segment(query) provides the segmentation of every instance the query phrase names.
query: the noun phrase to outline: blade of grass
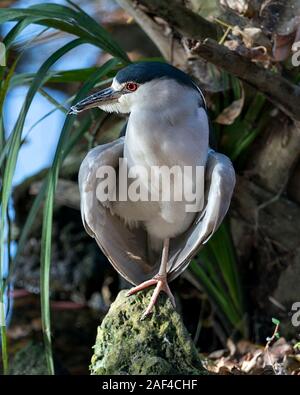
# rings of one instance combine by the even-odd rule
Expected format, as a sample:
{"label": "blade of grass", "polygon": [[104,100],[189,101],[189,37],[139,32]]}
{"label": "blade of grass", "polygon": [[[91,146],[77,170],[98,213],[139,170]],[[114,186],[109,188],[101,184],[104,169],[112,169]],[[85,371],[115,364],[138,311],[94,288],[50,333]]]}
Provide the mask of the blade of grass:
{"label": "blade of grass", "polygon": [[236,281],[238,277],[236,270],[236,258],[233,252],[233,248],[231,240],[229,237],[225,224],[222,224],[216,233],[211,240],[210,247],[216,257],[216,261],[222,274],[225,283],[235,307],[240,314],[243,310],[242,304],[242,300],[239,287],[239,281]]}
{"label": "blade of grass", "polygon": [[113,39],[109,33],[92,18],[83,12],[80,8],[74,9],[63,5],[46,3],[34,5],[25,9],[24,8],[6,9],[0,10],[0,23],[23,20],[27,17],[31,23],[34,23],[61,30],[84,39],[84,41],[95,45],[128,63],[129,61],[127,55]]}
{"label": "blade of grass", "polygon": [[[3,178],[1,196],[1,206],[0,229],[0,265],[1,275],[3,274],[5,242],[5,234],[6,214],[10,197],[13,177],[16,165],[21,142],[22,132],[28,110],[36,93],[46,80],[45,75],[49,68],[60,58],[69,51],[82,43],[82,39],[77,39],[62,47],[47,59],[38,71],[34,80],[28,91],[23,105],[12,133],[12,137],[8,152]],[[7,359],[2,363],[7,373],[8,365],[7,355],[2,352],[2,356]],[[1,277],[1,293],[4,294],[5,290],[3,289],[2,276]],[[5,335],[5,327],[1,326],[3,332]]]}
{"label": "blade of grass", "polygon": [[[31,43],[43,33],[43,31],[38,34],[38,35],[28,42],[12,64],[6,77],[2,82],[1,86],[0,97],[0,121],[2,126],[1,135],[1,141],[0,164],[0,168],[2,167],[3,163],[8,152],[10,148],[14,135],[12,132],[6,141],[4,130],[3,119],[3,113],[4,113],[3,109],[5,97],[6,97],[8,92],[12,87],[12,82],[14,78],[14,74],[17,66],[24,54],[29,44]],[[9,35],[11,40],[15,35],[11,35],[11,30],[5,38],[3,42],[9,42],[8,37]],[[12,29],[14,31],[18,26],[19,24]],[[33,75],[32,82],[35,75],[34,73]],[[18,31],[18,29],[15,30]],[[48,29],[43,29],[46,30]]]}
{"label": "blade of grass", "polygon": [[[17,262],[19,257],[23,250],[29,235],[31,229],[33,225],[39,210],[45,198],[46,190],[46,186],[47,177],[43,183],[36,197],[35,198],[25,222],[18,240],[18,244],[16,253],[12,261],[12,269],[10,274],[7,280],[7,284],[9,281],[11,276],[14,271],[14,268]],[[69,140],[64,153],[64,159],[70,152],[78,141],[84,134],[89,127],[91,123],[91,118],[87,118],[82,124],[77,130],[77,131]]]}
{"label": "blade of grass", "polygon": [[1,146],[0,159],[0,167],[1,169],[6,155],[8,151],[10,145],[10,141],[6,142],[5,136],[3,116],[3,108],[4,102],[10,83],[11,80],[18,62],[20,60],[20,56],[19,55],[12,65],[4,81],[2,81],[0,95],[0,111],[1,133],[1,143],[0,148]]}
{"label": "blade of grass", "polygon": [[[38,194],[35,198],[25,222],[18,240],[18,244],[16,253],[14,258],[12,262],[12,272],[19,257],[25,246],[30,231],[33,225],[39,210],[44,200],[46,192],[46,179],[45,179],[40,190]],[[91,119],[88,119],[88,123],[84,121],[82,125],[78,128],[76,133],[68,140],[64,154],[64,158],[67,156],[75,145],[84,134],[86,130],[88,130],[91,123]],[[101,85],[101,83],[96,83],[94,87]],[[8,283],[10,276],[7,279],[6,283]],[[74,95],[73,101],[75,97]]]}
{"label": "blade of grass", "polygon": [[[1,128],[1,144],[3,147],[1,158],[0,169],[2,166],[6,153],[10,152],[13,147],[14,140],[16,143],[16,150],[12,150],[12,158],[8,157],[7,162],[5,166],[1,191],[1,202],[0,225],[0,319],[1,347],[1,351],[3,367],[3,373],[8,375],[9,367],[8,360],[6,327],[5,306],[5,293],[6,289],[5,282],[3,278],[5,243],[5,228],[8,209],[8,205],[13,174],[15,166],[14,161],[17,157],[14,158],[14,154],[18,151],[18,142],[15,138],[17,133],[13,132],[7,145],[5,141],[5,135],[3,121],[3,107],[5,96],[8,90],[9,84],[18,62],[24,53],[24,51],[19,54],[19,55],[14,62],[11,67],[6,78],[2,84],[0,98],[0,110],[1,118],[0,116]],[[10,244],[7,249],[10,251]]]}
{"label": "blade of grass", "polygon": [[190,267],[193,273],[196,274],[197,278],[201,278],[201,283],[204,288],[219,307],[228,320],[232,326],[236,327],[240,319],[236,312],[228,302],[222,291],[217,288],[213,282],[207,275],[203,269],[196,261],[191,261]]}
{"label": "blade of grass", "polygon": [[7,52],[8,51],[16,38],[31,22],[29,18],[25,18],[17,23],[16,24],[8,33],[6,36],[3,41],[6,47]]}
{"label": "blade of grass", "polygon": [[[61,71],[50,71],[47,76],[47,84],[65,83],[78,82],[84,82],[99,68],[88,68],[84,69],[73,70]],[[12,79],[10,84],[10,88],[17,86],[31,84],[35,76],[35,73],[20,73],[14,75]],[[114,76],[119,67],[115,68],[114,72],[108,72],[108,78],[110,75],[110,74]],[[104,82],[108,83],[111,82],[112,78],[109,78]],[[105,83],[101,80],[101,84]]]}
{"label": "blade of grass", "polygon": [[[11,136],[8,140],[7,151],[7,158],[4,171],[1,195],[0,240],[0,268],[1,272],[4,262],[4,254],[5,240],[4,236],[5,222],[5,214],[7,210],[11,189],[13,176],[21,143],[22,132],[26,116],[34,96],[37,91],[48,79],[47,73],[52,64],[65,53],[79,45],[88,42],[104,49],[127,62],[128,60],[126,53],[114,42],[109,34],[95,21],[84,13],[76,6],[76,11],[64,6],[49,4],[44,4],[22,9],[12,9],[0,10],[0,21],[2,22],[14,20],[18,21],[17,25],[12,29],[7,37],[7,44],[11,45],[17,36],[25,27],[31,23],[43,24],[47,27],[57,28],[76,35],[82,39],[72,41],[52,55],[42,66],[35,77],[30,87]],[[49,199],[47,207],[49,209],[45,210],[43,234],[52,222],[53,200]],[[49,176],[49,182],[47,187],[45,187],[45,192],[49,191],[51,197],[55,189],[55,181],[57,178],[57,173],[53,169],[52,176]],[[49,327],[46,314],[44,316],[44,331],[46,340],[50,339]],[[2,348],[3,362],[6,373],[8,368],[6,348],[4,343]],[[44,250],[42,256],[48,256],[50,246],[47,236],[43,245]],[[49,290],[49,285],[46,280],[42,285],[45,291],[43,295],[47,294],[47,285]],[[49,360],[49,369],[53,371],[53,363]],[[47,302],[44,297],[45,311],[48,309]],[[1,292],[4,291],[1,273]],[[49,356],[49,343],[45,342]],[[5,325],[0,328],[4,334],[5,329]],[[6,341],[6,336],[2,336],[2,341]],[[45,266],[47,272],[47,263],[45,259]],[[34,208],[39,206],[37,203]],[[46,276],[42,278],[47,280]]]}
{"label": "blade of grass", "polygon": [[[51,342],[51,333],[50,302],[50,276],[51,256],[52,224],[54,203],[55,191],[60,167],[63,161],[67,142],[73,124],[76,118],[73,116],[68,115],[64,124],[56,150],[52,166],[47,179],[46,194],[46,198],[43,211],[43,223],[41,249],[41,270],[40,274],[41,294],[41,307],[42,323],[45,347],[45,352],[49,373],[54,375],[54,371]],[[74,104],[85,96],[88,92],[95,84],[110,68],[116,64],[117,60],[112,59],[94,73],[88,81],[83,86],[78,93],[74,100]]]}
{"label": "blade of grass", "polygon": [[212,302],[218,306],[218,314],[227,319],[228,323],[243,333],[246,331],[243,320],[244,313],[242,296],[240,286],[240,282],[237,271],[237,266],[231,238],[228,230],[225,224],[222,224],[220,228],[208,243],[199,253],[200,263],[196,260],[191,264],[191,269],[195,277],[201,284],[207,292]]}

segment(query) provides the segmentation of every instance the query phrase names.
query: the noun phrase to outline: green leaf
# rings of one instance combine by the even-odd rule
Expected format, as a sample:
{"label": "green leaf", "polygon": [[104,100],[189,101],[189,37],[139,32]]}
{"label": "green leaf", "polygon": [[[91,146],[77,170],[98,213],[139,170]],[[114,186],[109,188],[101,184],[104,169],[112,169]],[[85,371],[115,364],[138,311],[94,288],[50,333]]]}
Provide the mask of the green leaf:
{"label": "green leaf", "polygon": [[[0,236],[0,296],[2,301],[7,281],[2,281],[2,271],[4,260],[6,213],[10,197],[13,177],[22,141],[22,132],[27,114],[35,94],[53,77],[52,82],[88,81],[80,91],[77,98],[93,86],[103,84],[98,79],[111,72],[118,64],[120,58],[125,63],[129,62],[127,55],[112,38],[110,34],[93,19],[73,3],[70,8],[62,5],[45,3],[22,9],[20,8],[0,9],[0,23],[12,21],[18,21],[3,40],[7,48],[11,47],[16,41],[21,32],[29,25],[35,23],[47,27],[41,34],[48,28],[52,28],[75,35],[79,38],[70,42],[50,56],[36,73],[29,75],[22,74],[15,76],[13,65],[4,81],[5,68],[1,68],[0,76],[3,80],[1,86],[0,103],[1,107],[9,89],[18,84],[31,84],[13,130],[9,137],[5,139],[3,119],[0,119],[1,144],[0,165],[3,169],[1,189]],[[49,303],[49,274],[51,250],[51,232],[48,233],[52,226],[53,198],[59,169],[62,161],[84,131],[78,128],[78,132],[72,138],[65,140],[64,136],[68,135],[74,120],[68,117],[62,133],[54,163],[48,176],[35,200],[22,231],[14,264],[23,247],[40,206],[45,200],[43,230],[41,279],[42,319],[47,361],[50,373],[53,373],[53,365],[51,349]],[[57,72],[50,71],[50,67],[67,52],[80,45],[91,43],[117,57],[101,67],[63,72]],[[1,326],[2,352],[4,371],[8,371],[5,327]],[[52,101],[52,97],[47,98]],[[0,314],[4,314],[3,309]]]}
{"label": "green leaf", "polygon": [[[77,39],[64,46],[49,57],[45,63],[41,67],[37,73],[35,78],[27,93],[24,104],[21,109],[14,128],[12,132],[12,136],[9,142],[8,153],[5,166],[2,184],[1,197],[0,235],[0,277],[2,280],[2,269],[4,265],[5,234],[6,213],[8,208],[12,184],[12,181],[16,165],[21,142],[22,131],[29,108],[36,93],[46,80],[45,75],[50,67],[62,56],[70,50],[82,43],[82,40]],[[3,285],[1,280],[1,293],[4,293]]]}
{"label": "green leaf", "polygon": [[[47,74],[47,83],[51,84],[56,83],[85,82],[99,67],[92,67],[90,68],[86,68],[74,70],[60,71],[49,71]],[[17,86],[30,84],[33,80],[35,76],[35,73],[19,73],[15,74],[11,80],[10,88]],[[108,73],[108,77],[111,73],[112,75],[111,70]],[[111,82],[111,79],[108,79],[107,82]],[[118,68],[116,66],[116,71]],[[115,75],[115,72],[112,74]]]}
{"label": "green leaf", "polygon": [[[2,272],[4,265],[5,235],[6,214],[10,197],[13,176],[15,169],[21,142],[21,136],[26,116],[34,96],[38,89],[45,81],[45,73],[53,63],[65,53],[81,43],[81,40],[74,40],[63,47],[48,59],[39,70],[26,96],[26,98],[19,115],[15,126],[12,132],[12,136],[9,140],[9,145],[5,149],[7,152],[7,157],[2,181],[1,200],[0,231],[0,277],[1,281],[0,292],[0,302],[3,300],[5,289],[3,288],[4,284],[2,280]],[[5,344],[3,344],[2,351],[4,369],[8,370],[8,362],[4,360],[7,356],[5,353]],[[5,342],[5,327],[1,326],[2,334],[2,342]]]}
{"label": "green leaf", "polygon": [[272,323],[275,325],[280,325],[280,321],[278,319],[274,318],[272,318]]}
{"label": "green leaf", "polygon": [[292,347],[296,350],[300,350],[300,342],[298,342]]}
{"label": "green leaf", "polygon": [[[66,150],[69,150],[68,145],[69,135],[74,122],[77,119],[73,116],[68,115],[64,124],[56,150],[52,166],[48,175],[46,187],[46,198],[43,211],[43,223],[41,249],[41,270],[40,274],[41,292],[41,301],[42,323],[44,337],[46,357],[50,375],[54,373],[51,343],[51,337],[50,300],[50,277],[51,255],[52,225],[54,202],[55,192],[59,171],[65,155]],[[83,86],[78,93],[73,102],[74,104],[83,98],[102,76],[112,67],[118,62],[113,58],[97,70]]]}
{"label": "green leaf", "polygon": [[18,33],[30,23],[34,23],[61,30],[74,35],[84,40],[86,43],[90,43],[101,48],[114,56],[119,58],[126,62],[129,62],[127,55],[113,39],[109,33],[92,18],[81,10],[78,6],[74,9],[63,5],[46,3],[44,4],[39,4],[26,8],[4,9],[0,9],[0,24],[9,21],[24,21],[23,25],[19,25],[18,29]]}
{"label": "green leaf", "polygon": [[223,322],[225,318],[230,326],[235,328],[245,334],[246,330],[244,323],[244,310],[239,277],[237,271],[237,264],[233,246],[229,231],[226,224],[222,224],[218,230],[205,246],[200,251],[198,255],[199,259],[192,261],[190,268],[194,275],[194,279],[198,280],[201,285],[207,292],[212,303],[217,306],[219,314]]}

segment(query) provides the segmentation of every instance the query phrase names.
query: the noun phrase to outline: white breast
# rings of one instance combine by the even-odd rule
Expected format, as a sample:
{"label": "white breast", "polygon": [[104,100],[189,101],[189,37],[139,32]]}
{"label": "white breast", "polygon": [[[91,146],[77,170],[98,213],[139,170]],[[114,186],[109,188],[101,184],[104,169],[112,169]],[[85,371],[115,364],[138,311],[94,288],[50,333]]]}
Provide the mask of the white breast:
{"label": "white breast", "polygon": [[[124,151],[124,156],[128,162],[128,167],[139,166],[146,168],[150,173],[151,166],[178,166],[182,167],[187,166],[205,166],[208,150],[208,141],[209,129],[206,111],[199,107],[199,100],[198,93],[184,88],[179,100],[177,96],[178,90],[177,83],[174,87],[174,94],[169,94],[169,102],[164,104],[157,102],[157,106],[153,105],[155,98],[150,103],[135,107],[130,115],[126,132]],[[167,237],[173,237],[185,231],[193,221],[195,214],[186,212],[186,201],[178,202],[174,200],[170,202],[144,202],[120,203],[116,209],[117,213],[128,221],[142,221],[149,234],[160,241]],[[140,181],[146,185],[149,178],[143,179],[144,173],[140,173]],[[170,92],[170,85],[167,90]]]}

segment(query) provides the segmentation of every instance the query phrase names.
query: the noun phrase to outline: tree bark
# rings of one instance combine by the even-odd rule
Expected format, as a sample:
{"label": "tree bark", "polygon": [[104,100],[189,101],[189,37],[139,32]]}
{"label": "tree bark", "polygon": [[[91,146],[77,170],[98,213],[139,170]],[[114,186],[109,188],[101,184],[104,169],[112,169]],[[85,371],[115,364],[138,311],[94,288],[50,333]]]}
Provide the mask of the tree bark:
{"label": "tree bark", "polygon": [[293,119],[300,120],[300,88],[279,75],[272,72],[257,65],[245,57],[210,39],[206,39],[203,43],[198,43],[192,49],[192,53],[198,55],[217,66],[222,68],[242,80],[251,85],[263,93],[284,112]]}
{"label": "tree bark", "polygon": [[[257,65],[248,59],[222,45],[213,40],[218,34],[218,29],[216,25],[206,20],[185,7],[180,2],[176,1],[176,5],[168,0],[117,0],[140,24],[143,29],[143,23],[147,21],[145,28],[146,33],[153,39],[160,42],[159,46],[165,56],[167,43],[163,33],[162,29],[157,28],[158,23],[154,21],[156,17],[162,18],[168,25],[173,35],[178,35],[186,40],[191,40],[192,56],[198,56],[210,62],[243,80],[262,92],[292,119],[300,120],[300,88],[279,75]],[[177,38],[177,48],[179,42]],[[166,59],[171,59],[167,55]]]}

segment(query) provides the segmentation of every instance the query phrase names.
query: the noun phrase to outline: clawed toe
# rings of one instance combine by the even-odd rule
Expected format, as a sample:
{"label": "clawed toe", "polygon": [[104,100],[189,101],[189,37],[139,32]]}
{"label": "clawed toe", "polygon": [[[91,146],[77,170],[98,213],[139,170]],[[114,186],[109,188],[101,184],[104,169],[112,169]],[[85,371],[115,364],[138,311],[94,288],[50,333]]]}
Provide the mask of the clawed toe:
{"label": "clawed toe", "polygon": [[170,300],[174,308],[175,308],[176,304],[175,303],[175,299],[169,287],[166,276],[162,276],[156,275],[153,279],[146,281],[143,283],[133,288],[129,291],[128,290],[127,296],[130,296],[148,287],[156,284],[156,286],[153,292],[151,299],[147,308],[144,312],[141,317],[141,320],[143,320],[152,313],[153,308],[157,301],[159,295],[162,291],[166,293]]}
{"label": "clawed toe", "polygon": [[138,292],[151,286],[156,284],[157,283],[157,279],[156,281],[154,277],[153,279],[149,280],[146,281],[142,283],[135,287],[134,287],[128,291],[127,296],[130,296]]}

